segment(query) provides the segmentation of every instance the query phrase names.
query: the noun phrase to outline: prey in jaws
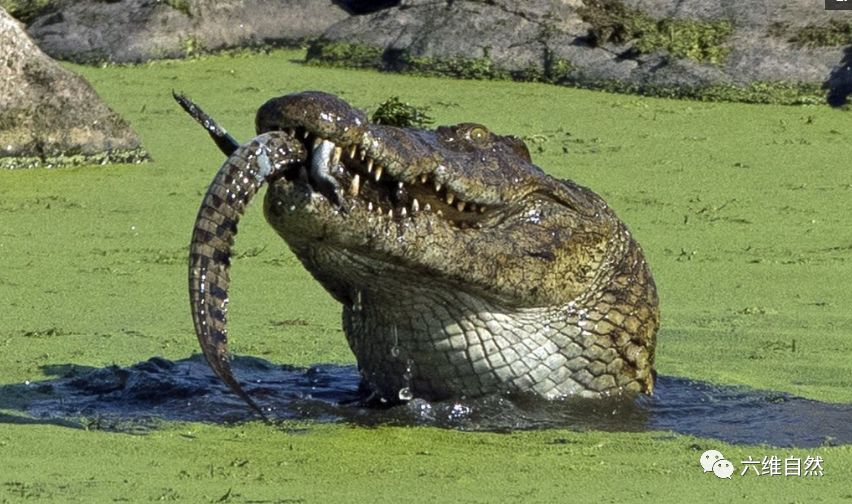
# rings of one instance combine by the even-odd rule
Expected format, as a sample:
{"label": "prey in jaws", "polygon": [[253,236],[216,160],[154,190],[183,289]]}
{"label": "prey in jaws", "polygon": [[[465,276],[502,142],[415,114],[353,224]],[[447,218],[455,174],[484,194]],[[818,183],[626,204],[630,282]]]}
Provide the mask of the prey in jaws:
{"label": "prey in jaws", "polygon": [[481,124],[467,123],[430,130],[374,124],[339,97],[320,92],[301,92],[268,100],[255,115],[257,136],[242,146],[188,99],[174,96],[205,128],[227,158],[210,185],[199,210],[190,245],[189,286],[193,320],[201,347],[214,372],[260,414],[261,410],[239,384],[230,369],[226,323],[230,257],[239,218],[261,185],[268,184],[263,209],[267,220],[311,274],[342,306],[343,329],[358,363],[364,386],[374,398],[393,403],[417,397],[436,400],[509,392],[529,393],[550,399],[572,396],[597,398],[618,394],[652,393],[654,384],[654,351],[660,313],[655,285],[641,249],[626,227],[600,197],[584,186],[551,177],[532,163],[526,144],[516,137],[494,134]]}

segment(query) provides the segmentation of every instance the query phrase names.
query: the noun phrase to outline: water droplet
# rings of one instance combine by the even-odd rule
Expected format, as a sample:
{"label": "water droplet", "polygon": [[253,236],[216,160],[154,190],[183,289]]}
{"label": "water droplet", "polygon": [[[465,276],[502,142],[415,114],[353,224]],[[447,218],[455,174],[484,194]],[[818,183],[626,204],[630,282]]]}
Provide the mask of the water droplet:
{"label": "water droplet", "polygon": [[449,420],[456,420],[464,418],[470,415],[472,409],[468,406],[461,403],[454,403],[453,407],[448,416]]}
{"label": "water droplet", "polygon": [[539,224],[541,221],[541,211],[538,209],[532,209],[534,210],[530,210],[527,214],[527,222],[529,222],[535,224]]}
{"label": "water droplet", "polygon": [[397,326],[393,323],[391,330],[393,338],[393,343],[390,350],[391,357],[397,358],[401,355],[401,350],[399,347],[399,340]]}
{"label": "water droplet", "polygon": [[408,387],[404,387],[399,390],[398,395],[399,399],[403,401],[408,401],[414,398],[413,394],[409,388]]}

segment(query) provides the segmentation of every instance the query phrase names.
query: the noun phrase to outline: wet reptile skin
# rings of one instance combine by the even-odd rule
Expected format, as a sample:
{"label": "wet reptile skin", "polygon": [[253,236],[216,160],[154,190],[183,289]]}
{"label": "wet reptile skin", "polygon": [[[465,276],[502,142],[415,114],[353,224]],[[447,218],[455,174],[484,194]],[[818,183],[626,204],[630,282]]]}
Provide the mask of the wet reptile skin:
{"label": "wet reptile skin", "polygon": [[597,397],[619,393],[653,392],[655,335],[660,321],[655,285],[640,248],[628,230],[599,196],[573,182],[556,180],[531,163],[526,146],[517,138],[490,133],[483,125],[469,124],[426,130],[376,125],[336,96],[307,91],[270,100],[256,114],[257,138],[235,150],[219,171],[204,200],[194,232],[190,258],[190,291],[196,329],[204,351],[214,370],[240,392],[229,370],[225,318],[228,285],[227,268],[239,216],[261,184],[269,182],[264,205],[265,217],[310,272],[343,307],[343,327],[368,389],[383,400],[396,401],[417,397],[437,399],[510,391],[531,392],[549,399],[570,395]]}

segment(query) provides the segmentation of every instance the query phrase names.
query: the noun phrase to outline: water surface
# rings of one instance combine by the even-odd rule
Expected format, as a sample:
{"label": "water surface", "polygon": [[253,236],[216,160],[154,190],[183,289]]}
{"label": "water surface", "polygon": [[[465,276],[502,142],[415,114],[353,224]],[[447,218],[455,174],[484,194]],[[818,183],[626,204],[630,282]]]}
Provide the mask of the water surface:
{"label": "water surface", "polygon": [[[236,375],[272,419],[348,423],[360,425],[420,425],[476,431],[507,431],[552,428],[613,431],[670,431],[736,443],[807,447],[852,443],[852,405],[823,403],[783,393],[717,385],[670,376],[659,376],[654,396],[634,399],[544,401],[533,397],[497,395],[478,399],[433,402],[418,399],[393,407],[366,407],[360,404],[359,378],[356,366],[322,365],[306,368],[277,365],[258,358],[238,357],[232,363]],[[156,357],[126,368],[95,368],[72,365],[49,366],[45,371],[59,377],[49,380],[0,386],[0,422],[43,423],[134,432],[154,427],[159,420],[231,423],[254,419],[253,413],[214,376],[199,354],[177,362]]]}

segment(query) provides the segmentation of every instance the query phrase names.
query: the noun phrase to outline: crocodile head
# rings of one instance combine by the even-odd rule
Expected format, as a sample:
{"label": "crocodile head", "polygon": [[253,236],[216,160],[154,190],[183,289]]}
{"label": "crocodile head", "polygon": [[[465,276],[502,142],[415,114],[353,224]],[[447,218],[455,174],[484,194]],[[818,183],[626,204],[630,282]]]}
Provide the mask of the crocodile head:
{"label": "crocodile head", "polygon": [[[268,140],[253,145],[286,144],[288,149],[267,148],[274,166],[287,166],[270,183],[264,206],[266,218],[308,270],[343,306],[343,327],[366,384],[378,396],[391,402],[416,396],[435,399],[511,391],[528,391],[549,398],[571,395],[595,397],[623,392],[651,392],[653,385],[653,356],[659,316],[655,287],[641,250],[623,224],[596,194],[576,184],[551,178],[533,163],[522,140],[490,132],[484,125],[468,123],[428,130],[371,124],[363,113],[333,95],[307,91],[273,99],[258,109],[256,128]],[[254,156],[237,153],[246,164],[258,164]]]}

